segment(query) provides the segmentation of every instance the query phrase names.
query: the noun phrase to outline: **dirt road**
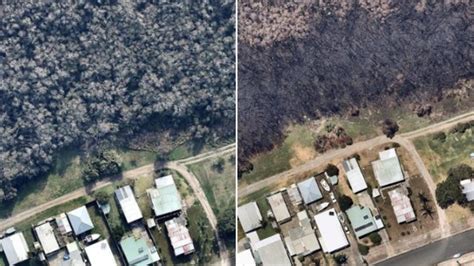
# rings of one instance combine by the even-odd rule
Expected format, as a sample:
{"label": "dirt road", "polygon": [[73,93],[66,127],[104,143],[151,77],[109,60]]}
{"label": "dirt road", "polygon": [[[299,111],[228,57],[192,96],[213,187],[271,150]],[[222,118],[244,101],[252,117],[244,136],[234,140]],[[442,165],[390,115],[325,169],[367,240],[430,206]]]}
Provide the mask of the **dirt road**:
{"label": "dirt road", "polygon": [[[392,139],[390,139],[384,136],[379,136],[369,140],[354,143],[354,144],[342,149],[331,150],[304,164],[286,171],[266,178],[250,184],[240,185],[238,190],[239,198],[241,198],[267,187],[271,187],[279,183],[284,182],[314,169],[323,164],[326,164],[332,160],[346,157],[363,150],[376,146],[396,141],[401,141],[405,146],[414,138],[447,129],[461,122],[466,122],[474,119],[474,112],[470,112],[459,116],[414,131],[401,134]],[[433,183],[428,172],[421,161],[422,168],[420,170],[423,176],[430,185],[429,182]],[[413,147],[404,147],[412,151],[411,154],[417,155],[416,149]],[[434,188],[431,183],[430,189]],[[418,154],[417,157],[421,159]]]}
{"label": "dirt road", "polygon": [[[198,180],[186,167],[186,165],[202,161],[207,159],[224,155],[231,152],[235,152],[235,144],[231,144],[208,152],[184,159],[158,164],[163,168],[168,168],[179,172],[187,181],[193,190],[195,195],[201,204],[217,237],[221,261],[220,265],[229,265],[228,253],[223,242],[220,238],[217,232],[217,219],[210,205]],[[144,166],[124,172],[121,176],[109,178],[99,182],[95,183],[92,187],[79,189],[48,202],[34,207],[26,211],[17,214],[4,220],[0,220],[0,232],[8,228],[47,209],[57,206],[86,195],[91,195],[94,191],[112,184],[112,179],[136,179],[154,172],[157,166],[154,164],[149,164]]]}

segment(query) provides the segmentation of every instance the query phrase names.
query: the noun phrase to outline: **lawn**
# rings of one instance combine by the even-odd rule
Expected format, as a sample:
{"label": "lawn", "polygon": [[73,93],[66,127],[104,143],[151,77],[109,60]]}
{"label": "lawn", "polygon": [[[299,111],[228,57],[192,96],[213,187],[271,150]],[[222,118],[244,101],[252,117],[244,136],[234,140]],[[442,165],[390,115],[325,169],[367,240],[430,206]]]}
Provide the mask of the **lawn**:
{"label": "lawn", "polygon": [[[190,170],[198,179],[215,214],[217,215],[230,206],[233,208],[235,204],[235,165],[234,154],[231,153],[221,158],[210,159],[194,164],[187,166]],[[219,160],[223,165],[220,167],[217,166]]]}
{"label": "lawn", "polygon": [[240,178],[239,182],[249,184],[272,175],[282,172],[313,158],[316,154],[314,150],[313,145],[315,138],[315,134],[307,127],[300,125],[289,127],[287,135],[283,143],[279,146],[268,152],[262,153],[255,157],[251,161],[254,167],[254,169],[249,173],[245,174]]}
{"label": "lawn", "polygon": [[448,170],[454,166],[464,163],[474,167],[474,160],[470,159],[470,155],[474,150],[474,134],[473,129],[469,129],[464,134],[458,133],[455,134],[451,133],[446,133],[447,137],[444,142],[433,138],[434,135],[430,135],[418,138],[413,141],[419,153],[433,178],[437,184],[446,178]]}

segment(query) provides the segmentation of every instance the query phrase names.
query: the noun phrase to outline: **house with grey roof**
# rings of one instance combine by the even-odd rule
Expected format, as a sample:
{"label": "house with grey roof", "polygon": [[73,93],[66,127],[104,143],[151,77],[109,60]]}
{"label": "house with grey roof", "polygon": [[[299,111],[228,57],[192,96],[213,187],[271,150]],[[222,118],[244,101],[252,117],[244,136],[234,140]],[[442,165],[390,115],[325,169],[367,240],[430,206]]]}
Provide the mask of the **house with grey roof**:
{"label": "house with grey roof", "polygon": [[346,213],[356,236],[359,238],[361,238],[373,232],[377,231],[383,227],[383,223],[379,217],[374,217],[370,209],[367,207],[355,204],[345,212]]}
{"label": "house with grey roof", "polygon": [[381,188],[382,187],[394,184],[399,182],[404,181],[404,174],[403,174],[396,150],[392,148],[379,153],[379,160],[371,162],[375,176]]}
{"label": "house with grey roof", "polygon": [[14,265],[29,259],[29,249],[25,239],[23,233],[19,232],[12,235],[0,239],[0,245],[4,253],[9,265]]}
{"label": "house with grey roof", "polygon": [[287,248],[290,256],[306,256],[320,249],[320,246],[315,233],[314,229],[312,228],[310,220],[306,211],[304,210],[297,214],[298,224],[293,228],[288,231],[287,235],[284,239]]}
{"label": "house with grey roof", "polygon": [[357,161],[355,158],[352,158],[348,160],[344,160],[342,164],[348,181],[351,188],[354,193],[357,193],[363,191],[367,189],[367,185],[365,181],[364,177]]}
{"label": "house with grey roof", "polygon": [[292,266],[283,242],[279,234],[275,234],[258,242],[254,246],[254,251],[255,259],[258,263],[262,263],[264,266],[269,265],[267,266],[273,265],[288,266]]}
{"label": "house with grey roof", "polygon": [[67,213],[67,216],[69,220],[74,233],[77,236],[87,232],[93,229],[95,227],[94,226],[88,212],[86,207],[84,206],[83,206]]}
{"label": "house with grey roof", "polygon": [[127,223],[131,223],[135,221],[139,220],[143,218],[142,213],[135,198],[135,196],[130,186],[127,185],[116,190],[115,191],[115,195],[123,213],[126,219]]}
{"label": "house with grey roof", "polygon": [[303,200],[303,201],[306,205],[314,202],[322,198],[323,197],[318,185],[314,177],[311,177],[297,184],[297,185]]}
{"label": "house with grey roof", "polygon": [[282,223],[291,219],[291,217],[283,197],[281,192],[272,195],[267,198],[268,201],[271,208],[276,221],[279,223]]}
{"label": "house with grey roof", "polygon": [[243,229],[245,233],[247,233],[254,230],[259,228],[262,224],[262,217],[259,209],[256,203],[257,202],[251,202],[249,203],[248,203],[238,207],[237,214],[238,218]]}

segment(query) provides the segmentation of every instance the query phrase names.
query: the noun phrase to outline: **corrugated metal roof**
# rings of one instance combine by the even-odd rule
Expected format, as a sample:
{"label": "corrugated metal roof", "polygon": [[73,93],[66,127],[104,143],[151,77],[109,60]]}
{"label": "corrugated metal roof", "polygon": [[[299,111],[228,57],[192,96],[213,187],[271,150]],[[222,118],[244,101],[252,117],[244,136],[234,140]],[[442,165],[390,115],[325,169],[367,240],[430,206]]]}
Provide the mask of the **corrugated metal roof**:
{"label": "corrugated metal roof", "polygon": [[318,186],[314,177],[311,177],[307,179],[306,180],[299,183],[297,185],[302,197],[305,204],[309,204],[314,202],[322,198],[322,194]]}

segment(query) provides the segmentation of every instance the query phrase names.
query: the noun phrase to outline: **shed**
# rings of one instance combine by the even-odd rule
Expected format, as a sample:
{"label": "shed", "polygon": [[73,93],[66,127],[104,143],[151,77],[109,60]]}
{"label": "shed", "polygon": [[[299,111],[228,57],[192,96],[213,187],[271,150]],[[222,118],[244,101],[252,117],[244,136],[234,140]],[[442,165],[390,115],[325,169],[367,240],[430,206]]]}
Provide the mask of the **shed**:
{"label": "shed", "polygon": [[193,242],[188,229],[186,228],[186,224],[184,218],[178,217],[179,218],[174,218],[165,222],[165,225],[171,242],[172,248],[173,246],[175,256],[184,255],[192,254],[195,250]]}
{"label": "shed", "polygon": [[7,259],[9,265],[12,265],[28,260],[29,256],[28,257],[29,250],[28,246],[24,237],[23,233],[19,232],[2,239],[0,239],[0,244]]}
{"label": "shed", "polygon": [[297,185],[302,197],[305,204],[310,204],[322,198],[322,194],[316,181],[314,177],[311,177],[297,184]]}
{"label": "shed", "polygon": [[115,194],[120,206],[123,213],[126,219],[127,223],[131,223],[135,221],[139,220],[143,218],[142,213],[135,198],[135,196],[130,186],[127,185],[127,186],[119,188],[120,189],[115,190]]}
{"label": "shed", "polygon": [[59,232],[64,235],[69,233],[72,232],[72,229],[70,224],[65,213],[62,213],[56,217],[55,220],[58,227]]}
{"label": "shed", "polygon": [[238,218],[243,229],[246,233],[261,227],[262,217],[259,209],[256,203],[257,202],[251,202],[244,205],[240,206],[239,206],[237,211]]}
{"label": "shed", "polygon": [[55,236],[53,228],[49,222],[48,222],[38,226],[34,229],[44,251],[45,255],[48,255],[58,250],[59,250],[59,245]]}
{"label": "shed", "polygon": [[296,185],[294,184],[292,184],[287,190],[287,192],[289,196],[290,202],[291,202],[293,206],[297,206],[303,203],[302,198]]}
{"label": "shed", "polygon": [[279,223],[281,223],[289,220],[291,217],[286,205],[281,192],[272,195],[267,198],[276,220]]}
{"label": "shed", "polygon": [[95,227],[94,226],[88,212],[86,207],[84,206],[83,206],[67,213],[68,218],[71,224],[73,230],[76,236],[89,231],[93,229]]}

